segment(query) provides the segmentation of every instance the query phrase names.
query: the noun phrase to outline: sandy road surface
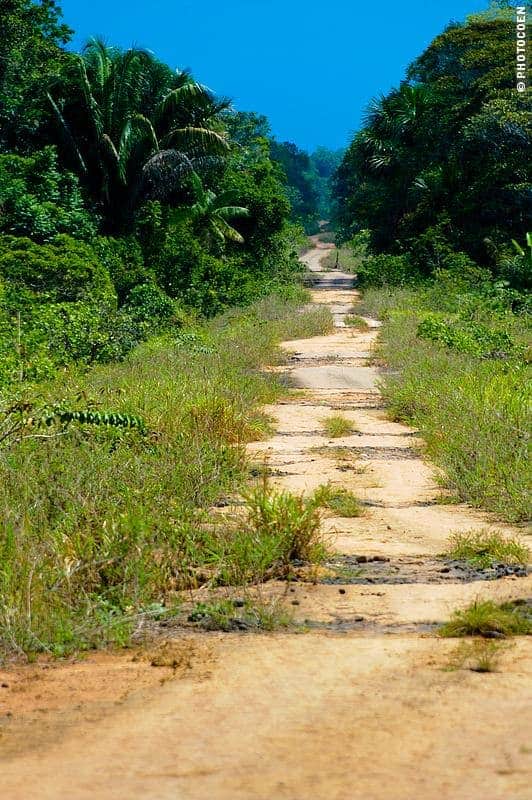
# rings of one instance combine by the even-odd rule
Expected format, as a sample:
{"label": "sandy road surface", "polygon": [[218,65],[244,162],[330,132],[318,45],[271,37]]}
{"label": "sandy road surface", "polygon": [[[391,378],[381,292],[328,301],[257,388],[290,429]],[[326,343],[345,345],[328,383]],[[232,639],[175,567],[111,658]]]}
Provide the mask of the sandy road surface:
{"label": "sandy road surface", "polygon": [[[214,800],[526,800],[532,796],[532,639],[521,639],[504,653],[499,672],[483,675],[463,670],[445,670],[456,642],[434,638],[429,626],[477,596],[509,599],[531,595],[531,578],[508,578],[487,583],[433,582],[427,563],[441,550],[449,532],[495,525],[490,517],[463,507],[435,503],[438,492],[429,466],[422,460],[415,431],[386,419],[376,384],[377,371],[367,363],[376,328],[361,334],[344,327],[342,318],[358,297],[347,274],[318,272],[323,249],[314,249],[304,257],[316,278],[313,301],[330,305],[338,327],[329,335],[290,343],[292,382],[303,390],[268,410],[278,422],[272,439],[249,447],[254,459],[268,458],[279,485],[297,491],[309,491],[327,481],[352,489],[365,504],[365,515],[351,520],[330,516],[324,522],[339,554],[393,557],[402,567],[429,578],[394,584],[296,584],[288,596],[297,618],[322,623],[308,633],[256,635],[220,634],[179,635],[168,645],[191,655],[176,672],[131,663],[131,656],[105,657],[42,672],[33,667],[33,682],[6,672],[0,702],[14,714],[1,729],[0,797],[4,800],[87,799]],[[332,441],[322,432],[321,419],[339,410],[354,421],[357,433]],[[338,460],[338,443],[358,454],[354,470]],[[272,584],[265,592],[284,593],[285,587]]]}

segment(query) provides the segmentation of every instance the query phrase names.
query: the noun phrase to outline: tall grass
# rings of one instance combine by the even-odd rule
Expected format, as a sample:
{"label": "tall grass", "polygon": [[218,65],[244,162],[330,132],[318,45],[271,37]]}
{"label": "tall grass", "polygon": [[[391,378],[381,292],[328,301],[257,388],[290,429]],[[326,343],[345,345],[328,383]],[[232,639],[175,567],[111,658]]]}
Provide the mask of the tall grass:
{"label": "tall grass", "polygon": [[[516,522],[530,518],[530,473],[529,469],[531,388],[529,367],[523,360],[479,358],[417,337],[419,321],[426,310],[438,303],[459,303],[460,299],[438,297],[437,292],[410,289],[382,290],[367,290],[364,299],[365,305],[383,318],[381,352],[390,369],[383,379],[383,394],[394,419],[408,421],[420,428],[430,456],[443,472],[446,485],[458,496],[469,503],[494,511],[504,519]],[[517,341],[526,341],[525,325],[522,320],[509,314],[490,317],[489,310],[483,309],[483,322],[509,330]]]}
{"label": "tall grass", "polygon": [[81,398],[83,402],[144,418],[146,431],[98,429],[92,432],[71,428],[67,434],[53,440],[26,440],[0,451],[0,643],[5,651],[65,653],[73,649],[127,641],[142,614],[159,613],[171,603],[175,590],[214,578],[219,581],[254,576],[255,572],[239,562],[245,549],[236,546],[233,534],[209,523],[209,510],[219,499],[244,487],[247,475],[244,444],[261,433],[260,405],[274,400],[283,389],[275,376],[260,371],[261,365],[283,362],[279,341],[323,332],[333,324],[324,309],[297,314],[298,298],[288,301],[274,296],[244,310],[232,312],[194,329],[143,344],[123,363],[95,368],[83,375],[72,372],[42,390],[45,401]]}

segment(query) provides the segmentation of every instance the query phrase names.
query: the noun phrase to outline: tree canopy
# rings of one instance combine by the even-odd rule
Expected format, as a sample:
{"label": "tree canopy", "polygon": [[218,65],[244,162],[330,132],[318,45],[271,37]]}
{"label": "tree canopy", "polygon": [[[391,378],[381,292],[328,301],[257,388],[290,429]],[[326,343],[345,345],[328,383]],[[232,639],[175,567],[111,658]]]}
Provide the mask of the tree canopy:
{"label": "tree canopy", "polygon": [[[400,86],[369,104],[362,129],[356,134],[336,174],[334,192],[338,205],[337,221],[344,240],[363,228],[371,230],[371,244],[377,252],[416,252],[418,238],[430,231],[457,251],[464,251],[479,263],[496,271],[501,248],[508,247],[511,239],[523,240],[525,232],[532,227],[532,206],[530,160],[529,96],[515,92],[515,25],[506,13],[492,13],[474,16],[463,24],[452,24],[413,62]],[[435,266],[428,259],[421,266],[428,272]]]}

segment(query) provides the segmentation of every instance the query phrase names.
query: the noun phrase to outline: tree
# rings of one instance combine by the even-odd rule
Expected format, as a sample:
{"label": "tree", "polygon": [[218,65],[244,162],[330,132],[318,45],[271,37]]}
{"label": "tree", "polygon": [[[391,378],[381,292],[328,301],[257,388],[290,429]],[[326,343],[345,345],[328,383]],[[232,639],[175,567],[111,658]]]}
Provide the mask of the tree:
{"label": "tree", "polygon": [[319,218],[318,209],[318,193],[313,183],[312,174],[313,168],[308,154],[293,143],[287,142],[280,143],[272,139],[270,148],[271,158],[281,166],[286,178],[288,190],[287,195],[292,207],[292,218],[302,223],[308,232],[315,232]]}
{"label": "tree", "polygon": [[55,149],[49,146],[26,156],[11,154],[0,155],[0,232],[30,237],[34,240],[41,243],[50,241],[57,233],[66,233],[81,239],[90,240],[96,233],[96,221],[85,207],[76,176],[60,170]]}
{"label": "tree", "polygon": [[45,95],[47,83],[53,76],[58,76],[69,57],[62,48],[69,41],[72,31],[61,22],[61,13],[54,0],[1,0],[0,75],[0,149],[5,151],[12,150],[23,152],[35,142],[36,135],[42,122],[46,105]]}
{"label": "tree", "polygon": [[172,202],[186,191],[186,178],[194,171],[208,170],[214,161],[227,153],[229,146],[220,118],[221,112],[228,107],[227,101],[215,99],[211,92],[193,80],[189,72],[173,72],[147,51],[136,49],[122,51],[92,39],[81,56],[77,57],[68,77],[51,91],[49,97],[61,136],[63,152],[101,208],[106,232],[126,230],[131,226],[135,212],[146,198],[157,198]]}
{"label": "tree", "polygon": [[532,227],[530,160],[527,155],[532,144],[527,120],[527,99],[517,96],[513,88],[515,66],[512,24],[506,11],[473,16],[466,24],[449,26],[408,69],[406,82],[370,105],[362,130],[356,134],[335,177],[335,194],[338,204],[338,223],[344,239],[361,229],[371,228],[371,247],[378,252],[410,252],[419,268],[427,272],[434,266],[429,259],[422,264],[416,254],[427,252],[423,242],[438,240],[441,255],[457,250],[496,270],[497,248]]}
{"label": "tree", "polygon": [[199,177],[195,173],[190,177],[194,187],[195,201],[192,206],[179,209],[172,215],[178,219],[188,219],[192,221],[194,233],[207,249],[221,256],[226,241],[236,242],[240,244],[244,243],[244,238],[235,228],[230,225],[229,221],[235,218],[250,216],[247,208],[237,205],[237,196],[235,191],[228,190],[217,195],[211,190],[205,189]]}

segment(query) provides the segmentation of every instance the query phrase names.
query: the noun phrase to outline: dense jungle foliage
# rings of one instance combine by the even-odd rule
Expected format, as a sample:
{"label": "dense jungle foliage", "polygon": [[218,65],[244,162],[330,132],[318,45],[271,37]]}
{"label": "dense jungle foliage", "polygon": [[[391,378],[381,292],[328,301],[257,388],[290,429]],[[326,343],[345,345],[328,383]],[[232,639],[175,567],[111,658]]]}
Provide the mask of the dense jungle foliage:
{"label": "dense jungle foliage", "polygon": [[515,11],[497,8],[471,17],[463,24],[451,23],[412,64],[400,86],[370,104],[361,130],[355,135],[334,178],[340,240],[346,242],[367,229],[371,254],[387,254],[379,262],[363,265],[359,273],[363,281],[395,283],[434,275],[438,270],[449,270],[478,284],[480,278],[501,280],[517,291],[531,287],[530,262],[525,242],[526,232],[532,229],[530,92],[518,93],[515,87]]}
{"label": "dense jungle foliage", "polygon": [[217,97],[186,71],[175,71],[147,51],[134,48],[123,51],[94,38],[79,55],[66,49],[73,31],[62,23],[60,9],[53,0],[7,0],[2,7],[3,36],[0,45],[0,387],[43,380],[67,364],[118,360],[151,333],[169,326],[179,326],[188,315],[212,316],[227,307],[245,303],[292,283],[300,269],[296,256],[303,230],[316,226],[327,193],[308,156],[293,145],[274,142],[266,118],[232,110],[229,100]]}

